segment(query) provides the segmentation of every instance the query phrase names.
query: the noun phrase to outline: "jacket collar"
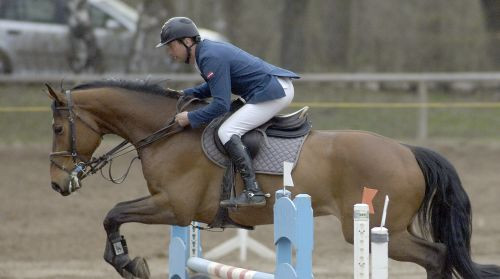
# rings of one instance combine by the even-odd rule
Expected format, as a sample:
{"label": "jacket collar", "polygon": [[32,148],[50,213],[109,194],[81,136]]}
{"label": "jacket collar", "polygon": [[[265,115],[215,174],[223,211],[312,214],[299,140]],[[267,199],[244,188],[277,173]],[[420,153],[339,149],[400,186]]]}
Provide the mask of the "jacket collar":
{"label": "jacket collar", "polygon": [[204,43],[204,40],[200,41],[200,42],[196,44],[195,49],[195,62],[199,69],[200,66],[199,63],[200,48],[201,49]]}

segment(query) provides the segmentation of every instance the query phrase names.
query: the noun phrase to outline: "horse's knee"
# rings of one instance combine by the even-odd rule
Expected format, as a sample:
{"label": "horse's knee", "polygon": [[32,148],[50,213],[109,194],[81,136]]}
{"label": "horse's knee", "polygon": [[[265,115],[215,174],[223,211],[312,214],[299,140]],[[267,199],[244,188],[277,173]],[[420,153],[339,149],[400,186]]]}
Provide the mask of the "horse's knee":
{"label": "horse's knee", "polygon": [[107,217],[106,217],[103,222],[103,226],[107,232],[113,231],[111,230],[113,229],[111,228],[116,227],[116,222],[115,222],[111,219]]}
{"label": "horse's knee", "polygon": [[111,210],[110,210],[106,216],[103,221],[103,225],[106,231],[109,232],[113,232],[117,230],[118,230],[119,225],[120,225],[117,220],[117,214],[113,209]]}

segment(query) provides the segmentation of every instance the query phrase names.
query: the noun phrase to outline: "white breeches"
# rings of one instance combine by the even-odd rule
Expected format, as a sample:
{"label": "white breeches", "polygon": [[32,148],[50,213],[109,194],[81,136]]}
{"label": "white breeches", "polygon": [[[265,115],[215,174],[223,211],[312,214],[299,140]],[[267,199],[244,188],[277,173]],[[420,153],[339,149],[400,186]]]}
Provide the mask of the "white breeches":
{"label": "white breeches", "polygon": [[263,124],[276,115],[290,104],[294,96],[294,88],[290,78],[276,77],[283,88],[286,96],[281,98],[260,103],[254,104],[246,104],[229,117],[220,127],[218,131],[218,135],[222,143],[224,144],[229,141],[232,135],[242,136],[247,132]]}

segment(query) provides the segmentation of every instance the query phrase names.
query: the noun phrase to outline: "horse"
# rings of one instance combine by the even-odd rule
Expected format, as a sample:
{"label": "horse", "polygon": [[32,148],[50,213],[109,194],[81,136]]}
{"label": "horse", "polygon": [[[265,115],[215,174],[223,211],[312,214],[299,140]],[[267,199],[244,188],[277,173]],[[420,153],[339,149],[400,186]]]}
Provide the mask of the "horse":
{"label": "horse", "polygon": [[[219,209],[220,185],[224,170],[206,158],[200,144],[202,128],[186,128],[181,131],[172,120],[178,110],[179,92],[145,81],[105,80],[80,84],[69,90],[57,92],[47,85],[49,95],[52,100],[53,122],[53,142],[50,167],[51,186],[65,197],[81,187],[80,181],[89,173],[81,171],[91,162],[93,154],[105,134],[115,134],[132,144],[136,148],[150,195],[133,200],[118,203],[109,211],[103,222],[107,236],[104,258],[124,278],[150,278],[147,262],[140,256],[131,260],[120,232],[121,225],[132,222],[147,224],[161,224],[187,226],[193,221],[210,224]],[[372,200],[376,211],[373,219],[380,220],[385,195],[391,198],[386,224],[390,234],[389,257],[398,261],[413,262],[425,268],[428,279],[449,278],[500,278],[500,266],[482,265],[472,262],[470,243],[472,226],[470,201],[452,164],[439,154],[427,148],[407,145],[386,137],[366,131],[330,131],[312,130],[305,140],[293,173],[295,187],[291,188],[292,195],[306,193],[311,196],[314,216],[334,215],[340,220],[343,236],[348,243],[353,243],[353,205],[360,202],[364,186],[377,189],[381,193]],[[247,226],[272,224],[274,198],[270,198],[264,208],[239,208],[229,212],[231,218],[238,223]],[[273,193],[280,188],[282,177],[275,175],[258,174],[257,179],[266,193]],[[169,132],[168,136],[146,144],[144,139],[161,130]],[[193,110],[205,104],[200,102],[192,102],[184,109]],[[242,189],[242,180],[236,180],[236,189]]]}

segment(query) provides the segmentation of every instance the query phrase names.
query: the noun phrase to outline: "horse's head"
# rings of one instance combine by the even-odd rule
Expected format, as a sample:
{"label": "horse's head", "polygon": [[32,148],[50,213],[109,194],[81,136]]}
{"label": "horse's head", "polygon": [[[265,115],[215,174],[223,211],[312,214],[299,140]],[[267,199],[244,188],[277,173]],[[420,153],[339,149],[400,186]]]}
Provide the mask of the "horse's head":
{"label": "horse's head", "polygon": [[86,176],[85,172],[92,157],[93,152],[98,148],[102,138],[102,134],[97,124],[89,113],[80,108],[75,102],[70,90],[66,91],[65,94],[56,92],[48,85],[47,86],[49,95],[52,100],[53,123],[52,127],[53,135],[52,153],[50,155],[50,172],[52,188],[64,196],[67,196],[81,187],[81,179]]}

